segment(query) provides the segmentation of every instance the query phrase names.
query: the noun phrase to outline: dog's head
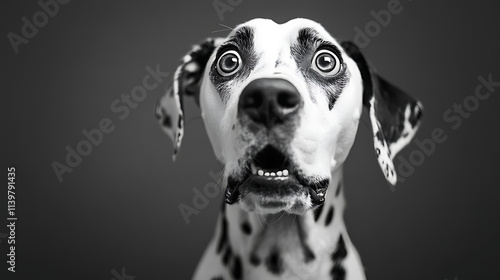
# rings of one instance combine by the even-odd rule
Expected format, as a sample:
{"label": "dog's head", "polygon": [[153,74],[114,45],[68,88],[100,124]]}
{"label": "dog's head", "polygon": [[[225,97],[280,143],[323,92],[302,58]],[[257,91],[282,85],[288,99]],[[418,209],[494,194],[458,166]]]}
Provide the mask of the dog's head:
{"label": "dog's head", "polygon": [[227,38],[209,39],[193,48],[183,59],[175,74],[173,86],[158,103],[156,112],[162,126],[174,142],[174,158],[180,147],[184,128],[183,95],[194,96],[200,107],[207,132],[216,155],[225,165],[226,202],[231,204],[240,201],[244,209],[258,213],[274,213],[280,211],[300,213],[324,202],[332,171],[343,164],[354,141],[363,105],[367,108],[373,129],[375,153],[386,179],[393,185],[397,180],[392,159],[412,138],[418,127],[422,112],[420,103],[376,74],[353,43],[336,41],[319,23],[304,19],[295,19],[283,24],[277,24],[271,20],[255,19],[236,27]]}

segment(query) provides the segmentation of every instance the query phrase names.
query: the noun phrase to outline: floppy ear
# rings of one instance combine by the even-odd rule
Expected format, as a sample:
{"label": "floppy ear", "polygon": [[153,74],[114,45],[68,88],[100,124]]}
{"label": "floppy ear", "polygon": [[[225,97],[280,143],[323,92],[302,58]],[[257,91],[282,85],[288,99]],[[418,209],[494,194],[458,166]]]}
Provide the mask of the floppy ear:
{"label": "floppy ear", "polygon": [[197,104],[199,105],[200,86],[205,67],[212,53],[222,40],[218,38],[209,38],[199,44],[194,46],[190,52],[183,57],[180,64],[176,69],[172,86],[166,91],[156,105],[155,114],[161,126],[173,142],[173,159],[174,161],[180,148],[184,132],[183,96],[185,95],[194,97]]}
{"label": "floppy ear", "polygon": [[361,53],[358,47],[353,42],[342,42],[341,45],[349,56],[356,62],[360,71],[363,82],[363,103],[368,109],[373,131],[374,146],[379,164],[387,180],[394,186],[397,181],[397,175],[392,161],[397,153],[409,143],[418,129],[423,112],[423,108],[420,102],[388,82],[373,71]]}

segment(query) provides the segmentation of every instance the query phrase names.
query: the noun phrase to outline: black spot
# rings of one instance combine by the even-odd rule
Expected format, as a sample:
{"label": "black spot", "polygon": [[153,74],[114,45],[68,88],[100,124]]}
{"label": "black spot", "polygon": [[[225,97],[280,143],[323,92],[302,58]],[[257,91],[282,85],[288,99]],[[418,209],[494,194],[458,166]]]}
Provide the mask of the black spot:
{"label": "black spot", "polygon": [[248,235],[251,234],[252,230],[250,223],[247,221],[246,221],[241,224],[241,228],[244,233]]}
{"label": "black spot", "polygon": [[227,221],[225,216],[223,216],[221,224],[221,230],[220,237],[217,249],[217,253],[220,254],[224,245],[226,244],[227,240]]}
{"label": "black spot", "polygon": [[170,116],[169,115],[165,115],[165,116],[163,120],[162,125],[165,127],[170,128],[172,127],[171,120]]}
{"label": "black spot", "polygon": [[342,188],[342,182],[339,182],[339,183],[336,190],[335,196],[337,197],[339,195]]}
{"label": "black spot", "polygon": [[260,263],[260,259],[256,254],[252,253],[250,256],[250,263],[254,265],[254,266],[258,266]]}
{"label": "black spot", "polygon": [[[283,63],[282,62],[279,58],[278,60],[275,61],[275,68],[276,68]],[[280,54],[281,56],[281,51]]]}
{"label": "black spot", "polygon": [[409,121],[412,126],[412,128],[415,128],[419,121],[422,117],[423,114],[421,106],[420,107],[419,103],[415,103],[414,108],[412,114],[410,114],[410,117],[408,121]]}
{"label": "black spot", "polygon": [[226,246],[226,249],[223,256],[223,264],[226,265],[227,265],[232,255],[232,250],[230,246]]}
{"label": "black spot", "polygon": [[233,260],[232,266],[231,269],[231,274],[234,280],[242,279],[242,265],[241,260],[239,256],[235,256]]}
{"label": "black spot", "polygon": [[269,255],[266,259],[266,266],[270,272],[276,275],[280,275],[283,271],[283,262],[280,256],[279,251],[275,248],[273,248],[270,253]]}
{"label": "black spot", "polygon": [[162,109],[162,114],[164,117],[162,124],[164,127],[171,128],[172,126],[171,118],[170,115],[166,113],[164,109]]}
{"label": "black spot", "polygon": [[232,129],[233,131],[235,128],[235,124],[233,124]]}
{"label": "black spot", "polygon": [[343,260],[347,255],[347,251],[345,245],[345,243],[343,239],[343,236],[341,235],[338,242],[336,250],[332,255],[332,259],[334,262],[338,262]]}
{"label": "black spot", "polygon": [[331,275],[333,280],[344,280],[345,278],[345,269],[341,266],[343,265],[338,264],[334,264],[331,271]]}
{"label": "black spot", "polygon": [[210,280],[224,280],[222,276],[216,276],[218,277],[214,277]]}
{"label": "black spot", "polygon": [[347,252],[343,238],[343,236],[341,235],[338,242],[337,247],[335,251],[332,255],[333,266],[330,273],[331,273],[332,279],[339,280],[344,280],[345,278],[345,270],[342,265],[342,263],[343,259],[347,256]]}
{"label": "black spot", "polygon": [[324,204],[321,204],[321,205],[317,207],[314,211],[314,219],[316,222],[319,218],[322,212]]}
{"label": "black spot", "polygon": [[327,215],[325,219],[325,226],[328,226],[331,222],[333,217],[334,211],[334,210],[333,206],[331,206],[327,213]]}
{"label": "black spot", "polygon": [[309,246],[307,246],[307,245],[303,247],[304,255],[304,259],[307,264],[315,259],[315,255]]}

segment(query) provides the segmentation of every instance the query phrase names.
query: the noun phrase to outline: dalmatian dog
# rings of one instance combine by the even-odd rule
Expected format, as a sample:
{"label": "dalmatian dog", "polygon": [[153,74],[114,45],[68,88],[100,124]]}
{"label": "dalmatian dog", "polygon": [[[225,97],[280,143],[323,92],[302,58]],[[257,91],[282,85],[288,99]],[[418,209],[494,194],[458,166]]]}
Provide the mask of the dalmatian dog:
{"label": "dalmatian dog", "polygon": [[194,274],[193,280],[266,279],[337,279],[360,280],[366,277],[358,254],[349,237],[343,220],[344,200],[343,165],[354,141],[363,107],[367,109],[373,131],[375,155],[386,179],[392,185],[396,184],[397,177],[393,163],[394,156],[414,137],[422,115],[422,106],[418,101],[376,74],[354,43],[336,40],[318,23],[305,19],[294,19],[280,25],[269,19],[253,19],[234,28],[226,38],[210,38],[193,48],[182,60],[175,73],[172,86],[159,101],[156,108],[156,114],[163,129],[173,140],[174,160],[179,150],[184,134],[184,121],[183,102],[185,96],[192,96],[201,109],[203,121],[217,159],[223,163],[224,169],[221,181],[225,192],[225,201],[218,219],[214,237],[208,246]]}

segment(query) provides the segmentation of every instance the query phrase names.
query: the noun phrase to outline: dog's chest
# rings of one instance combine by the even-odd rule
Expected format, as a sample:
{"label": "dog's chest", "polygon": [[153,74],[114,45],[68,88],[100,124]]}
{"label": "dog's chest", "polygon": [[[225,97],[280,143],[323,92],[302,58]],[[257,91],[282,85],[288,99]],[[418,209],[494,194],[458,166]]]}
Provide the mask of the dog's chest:
{"label": "dog's chest", "polygon": [[[332,265],[331,256],[334,246],[326,246],[318,240],[326,240],[327,231],[315,232],[314,238],[310,238],[301,227],[303,227],[303,222],[289,216],[273,222],[259,220],[256,224],[252,223],[252,233],[246,234],[233,223],[228,224],[228,238],[221,247],[219,254],[215,253],[211,256],[215,262],[220,260],[222,264],[220,275],[224,275],[223,279],[257,279],[261,280],[268,279],[320,279],[331,279],[331,273]],[[215,241],[219,245],[221,240],[220,235]]]}
{"label": "dog's chest", "polygon": [[234,279],[257,280],[273,279],[302,280],[313,280],[331,279],[331,275],[332,263],[329,256],[315,256],[314,260],[306,261],[298,243],[291,242],[287,247],[278,247],[266,244],[263,248],[259,250],[259,254],[255,255],[251,252],[242,253],[230,252],[231,256],[227,256],[228,254],[226,250],[221,254],[214,254],[210,256],[216,264],[220,260],[222,264],[219,272],[214,274],[216,276],[222,276],[222,278],[213,278],[216,279]]}

